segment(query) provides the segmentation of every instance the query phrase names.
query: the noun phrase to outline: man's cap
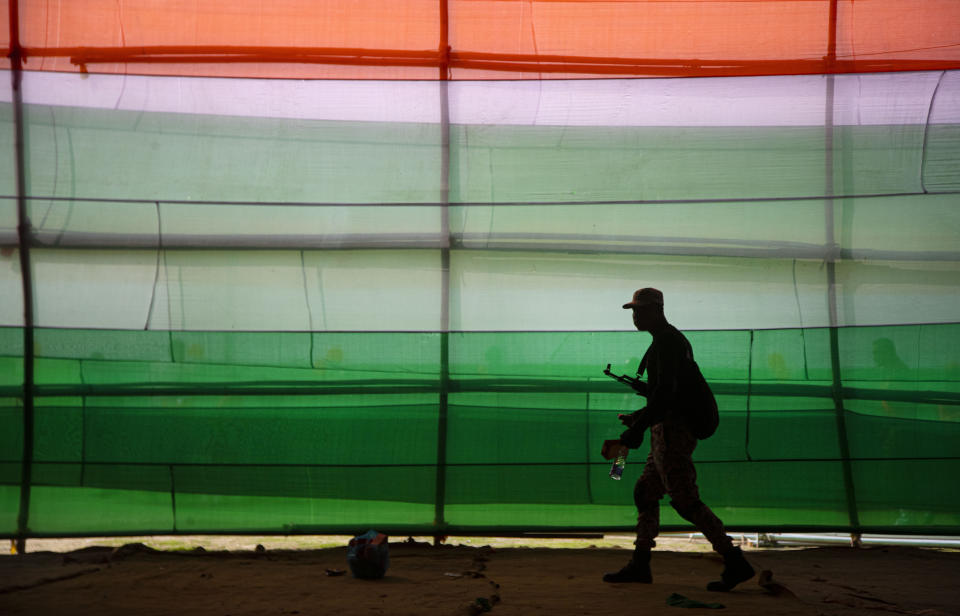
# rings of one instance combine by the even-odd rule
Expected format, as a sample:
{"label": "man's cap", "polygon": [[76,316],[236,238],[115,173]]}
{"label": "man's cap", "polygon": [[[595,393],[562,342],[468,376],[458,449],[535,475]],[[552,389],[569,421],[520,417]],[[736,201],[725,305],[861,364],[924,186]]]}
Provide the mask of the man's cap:
{"label": "man's cap", "polygon": [[623,305],[623,309],[631,309],[653,304],[664,306],[663,293],[656,288],[643,288],[636,291],[633,295],[632,301]]}

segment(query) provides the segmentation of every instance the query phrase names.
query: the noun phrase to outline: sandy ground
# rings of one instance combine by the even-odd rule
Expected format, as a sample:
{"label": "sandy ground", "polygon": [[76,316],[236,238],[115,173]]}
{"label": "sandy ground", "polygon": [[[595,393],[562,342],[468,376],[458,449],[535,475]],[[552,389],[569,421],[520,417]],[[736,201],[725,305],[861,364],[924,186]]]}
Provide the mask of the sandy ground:
{"label": "sandy ground", "polygon": [[543,542],[554,547],[529,547],[505,540],[477,546],[460,540],[437,546],[417,539],[390,540],[391,566],[384,580],[356,580],[349,575],[327,575],[327,570],[347,570],[345,538],[327,539],[338,547],[292,549],[280,538],[251,547],[249,539],[233,539],[201,549],[189,549],[179,537],[177,550],[158,550],[140,543],[98,542],[29,542],[27,554],[0,556],[0,615],[9,616],[25,614],[109,616],[115,614],[158,615],[162,614],[235,616],[268,614],[419,615],[469,615],[489,611],[493,616],[601,614],[606,615],[703,613],[710,608],[681,608],[666,604],[672,594],[725,607],[724,613],[744,615],[877,616],[887,613],[927,616],[960,615],[960,551],[905,547],[829,547],[777,549],[745,547],[746,555],[758,571],[772,571],[771,581],[762,587],[756,577],[727,594],[706,592],[705,583],[718,578],[722,562],[702,545],[680,540],[662,541],[653,556],[654,584],[603,584],[601,573],[619,569],[629,557],[629,541],[596,541],[594,547],[580,547],[584,542]]}

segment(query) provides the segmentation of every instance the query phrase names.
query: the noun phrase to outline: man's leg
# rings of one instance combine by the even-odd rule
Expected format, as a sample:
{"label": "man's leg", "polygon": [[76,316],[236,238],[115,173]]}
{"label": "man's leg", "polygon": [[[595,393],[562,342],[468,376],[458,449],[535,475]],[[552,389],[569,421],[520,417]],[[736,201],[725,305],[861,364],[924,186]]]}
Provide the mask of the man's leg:
{"label": "man's leg", "polygon": [[723,556],[724,562],[724,568],[720,580],[711,582],[707,585],[707,590],[721,592],[730,591],[738,584],[747,580],[754,576],[754,570],[744,556],[740,548],[733,545],[732,540],[726,534],[721,520],[698,498],[690,500],[682,496],[672,498],[671,504],[682,517],[695,525],[700,532],[709,540],[714,550]]}
{"label": "man's leg", "polygon": [[731,539],[726,533],[722,522],[700,498],[696,482],[696,472],[692,460],[692,454],[698,441],[684,429],[667,427],[665,435],[666,451],[661,461],[661,472],[667,492],[671,498],[671,504],[681,517],[690,522],[707,538],[714,550],[723,556],[725,565],[721,581],[711,582],[707,590],[728,591],[738,584],[754,576],[754,571],[744,557],[739,547],[734,546]]}
{"label": "man's leg", "polygon": [[666,490],[652,461],[648,460],[647,465],[640,479],[636,483],[634,489],[634,500],[638,513],[635,544],[636,550],[649,552],[656,545],[655,540],[659,533],[660,501]]}
{"label": "man's leg", "polygon": [[659,531],[659,502],[665,491],[654,460],[653,450],[657,449],[658,438],[654,438],[651,430],[651,452],[646,462],[644,470],[634,487],[634,500],[638,513],[634,551],[628,564],[618,572],[605,574],[603,578],[606,582],[621,582],[652,583],[652,575],[650,568],[651,549],[655,546],[655,540]]}

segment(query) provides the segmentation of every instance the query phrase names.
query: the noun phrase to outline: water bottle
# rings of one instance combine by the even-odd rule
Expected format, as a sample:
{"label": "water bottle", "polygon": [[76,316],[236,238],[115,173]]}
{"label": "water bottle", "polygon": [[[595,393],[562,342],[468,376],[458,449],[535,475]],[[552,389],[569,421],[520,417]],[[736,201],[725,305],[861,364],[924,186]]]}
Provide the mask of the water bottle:
{"label": "water bottle", "polygon": [[611,467],[609,474],[610,478],[616,480],[621,480],[623,472],[625,467],[628,450],[626,447],[621,447],[618,451],[617,455]]}

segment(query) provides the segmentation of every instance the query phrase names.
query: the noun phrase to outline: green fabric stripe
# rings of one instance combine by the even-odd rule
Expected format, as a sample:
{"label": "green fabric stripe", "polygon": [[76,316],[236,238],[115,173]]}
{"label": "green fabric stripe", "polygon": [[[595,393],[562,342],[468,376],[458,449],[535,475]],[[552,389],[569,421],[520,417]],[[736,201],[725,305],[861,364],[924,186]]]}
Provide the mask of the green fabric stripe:
{"label": "green fabric stripe", "polygon": [[[41,329],[37,333],[37,435],[30,531],[38,535],[132,532],[332,532],[354,523],[429,532],[432,527],[439,390],[439,333],[291,333],[175,332]],[[629,528],[633,523],[629,486],[641,469],[646,446],[631,455],[625,482],[609,481],[598,445],[621,431],[615,414],[637,408],[642,400],[601,373],[608,361],[618,373],[632,373],[649,337],[631,332],[453,332],[450,339],[445,516],[453,529]],[[718,393],[722,427],[696,451],[703,497],[731,527],[846,529],[846,501],[832,405],[828,329],[754,331],[717,331],[689,332],[701,366]],[[934,479],[960,471],[960,324],[843,328],[838,336],[850,454],[861,522],[866,529],[960,532],[959,498]],[[21,439],[17,371],[3,370],[5,398],[0,399],[0,533],[15,531]],[[0,329],[4,362],[18,363],[18,328]],[[335,342],[343,351],[332,360],[322,349]],[[665,525],[684,525],[665,507]],[[164,390],[166,382],[193,392]]]}

